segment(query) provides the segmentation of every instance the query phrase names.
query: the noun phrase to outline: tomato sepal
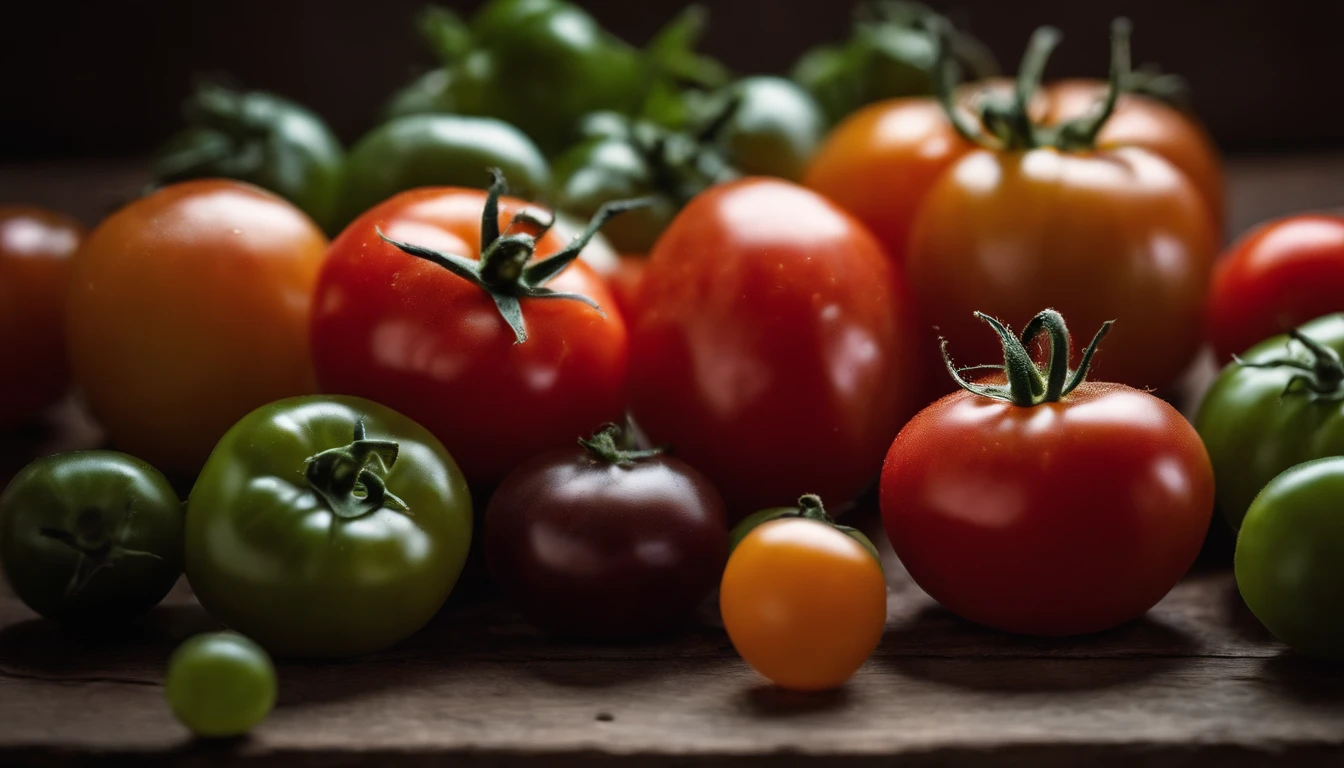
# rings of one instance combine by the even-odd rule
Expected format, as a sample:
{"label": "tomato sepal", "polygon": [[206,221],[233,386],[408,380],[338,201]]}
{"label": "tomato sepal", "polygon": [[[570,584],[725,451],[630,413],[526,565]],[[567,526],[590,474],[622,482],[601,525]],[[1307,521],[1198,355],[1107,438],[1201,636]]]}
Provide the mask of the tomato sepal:
{"label": "tomato sepal", "polygon": [[729,535],[730,540],[729,549],[730,554],[751,531],[768,522],[781,519],[797,518],[810,520],[828,526],[855,540],[881,565],[881,558],[875,546],[866,535],[854,527],[837,523],[825,509],[820,497],[814,494],[806,494],[799,498],[798,507],[774,507],[761,510],[748,516],[732,528]]}

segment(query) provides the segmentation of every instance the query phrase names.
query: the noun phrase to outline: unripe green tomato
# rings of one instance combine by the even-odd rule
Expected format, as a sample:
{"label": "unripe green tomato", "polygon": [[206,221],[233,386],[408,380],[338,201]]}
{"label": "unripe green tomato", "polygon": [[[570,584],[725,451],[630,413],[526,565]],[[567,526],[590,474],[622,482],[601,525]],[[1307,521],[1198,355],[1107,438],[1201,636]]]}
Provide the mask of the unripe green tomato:
{"label": "unripe green tomato", "polygon": [[196,635],[181,645],[170,659],[165,685],[165,695],[176,718],[196,735],[206,737],[228,737],[242,735],[260,723],[273,708],[277,694],[276,674],[270,658],[260,646],[243,636],[230,632]]}

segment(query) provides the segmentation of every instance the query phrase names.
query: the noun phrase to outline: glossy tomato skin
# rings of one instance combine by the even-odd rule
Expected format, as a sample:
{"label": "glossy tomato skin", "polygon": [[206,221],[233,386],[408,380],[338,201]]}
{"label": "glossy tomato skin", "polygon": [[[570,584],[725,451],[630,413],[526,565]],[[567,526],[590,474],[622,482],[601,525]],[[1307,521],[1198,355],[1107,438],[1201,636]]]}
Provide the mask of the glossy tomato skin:
{"label": "glossy tomato skin", "polygon": [[605,639],[648,636],[685,624],[719,579],[727,556],[728,534],[722,499],[706,477],[675,457],[660,456],[621,466],[596,458],[582,447],[550,451],[524,463],[503,482],[491,499],[485,518],[485,550],[491,578],[505,597],[536,627],[556,634]]}
{"label": "glossy tomato skin", "polygon": [[67,391],[70,381],[64,320],[73,256],[85,233],[81,224],[61,214],[37,208],[0,206],[0,346],[15,372],[0,379],[0,430],[34,420]]}
{"label": "glossy tomato skin", "polygon": [[346,225],[370,208],[404,190],[428,186],[454,186],[487,188],[491,179],[488,169],[499,168],[505,173],[516,193],[528,197],[545,193],[550,185],[550,169],[541,152],[526,134],[513,126],[496,119],[455,115],[423,114],[402,117],[386,122],[360,139],[351,150],[345,164],[340,207],[340,225]]}
{"label": "glossy tomato skin", "polygon": [[[557,291],[580,293],[613,310],[605,315],[578,301],[522,299],[522,311],[529,338],[520,344],[488,293],[434,264],[407,255],[378,235],[471,258],[479,258],[480,219],[487,193],[462,188],[425,188],[400,194],[360,216],[333,244],[318,283],[311,329],[318,380],[323,391],[365,397],[394,407],[425,426],[443,441],[475,489],[490,489],[521,462],[546,450],[567,445],[597,424],[621,419],[629,351],[626,327],[604,282],[582,262],[573,263],[546,286]],[[569,242],[554,229],[538,241],[537,258],[552,254]],[[501,231],[526,204],[505,197],[500,204]]]}
{"label": "glossy tomato skin", "polygon": [[[1205,396],[1194,422],[1208,449],[1216,476],[1219,507],[1233,529],[1239,528],[1253,500],[1270,480],[1298,463],[1344,453],[1344,402],[1336,391],[1319,396],[1305,387],[1289,384],[1304,371],[1288,367],[1263,368],[1256,365],[1290,358],[1311,366],[1313,357],[1301,343],[1279,335],[1243,351],[1242,360],[1252,365],[1227,364]],[[1333,314],[1300,326],[1299,332],[1338,354],[1344,354],[1344,314]]]}
{"label": "glossy tomato skin", "polygon": [[916,220],[906,265],[910,282],[922,310],[925,327],[936,327],[960,364],[976,364],[1000,358],[1000,344],[972,314],[980,310],[1018,328],[1044,306],[1056,308],[1078,328],[1095,328],[1112,319],[1117,322],[1094,365],[1095,377],[1141,388],[1168,387],[1186,368],[1200,347],[1202,315],[1217,244],[1205,205],[1188,179],[1162,158],[1137,148],[1075,155],[1040,148],[1022,153],[971,152],[951,167],[929,193]]}
{"label": "glossy tomato skin", "polygon": [[[1129,146],[1145,149],[1164,158],[1188,176],[1207,204],[1213,221],[1220,230],[1224,217],[1225,198],[1222,162],[1216,146],[1204,127],[1190,114],[1152,97],[1136,94],[1124,94],[1119,99],[1113,113],[1098,136],[1097,147],[1104,150]],[[1052,83],[1044,90],[1043,101],[1046,106],[1045,123],[1053,125],[1089,114],[1104,100],[1108,83],[1099,80],[1071,79]]]}
{"label": "glossy tomato skin", "polygon": [[892,444],[883,470],[880,493],[884,524],[895,551],[917,584],[951,611],[971,621],[1014,633],[1061,637],[1104,630],[1139,617],[1165,595],[1194,562],[1209,525],[1213,503],[1213,473],[1199,436],[1173,407],[1150,395],[1124,386],[1088,382],[1060,401],[1027,408],[962,391],[946,396],[915,416]]}
{"label": "glossy tomato skin", "polygon": [[[278,401],[251,412],[223,437],[197,480],[188,501],[185,554],[186,576],[201,603],[211,615],[280,656],[335,657],[358,655],[388,647],[420,629],[445,602],[465,563],[472,532],[472,504],[464,479],[441,443],[418,424],[383,405],[352,397],[301,397]],[[309,485],[305,473],[309,457],[350,443],[361,420],[370,439],[395,440],[400,448],[394,463],[383,474],[387,489],[404,503],[404,510],[389,502],[358,517],[342,516]]]}
{"label": "glossy tomato skin", "polygon": [[821,522],[800,518],[786,518],[767,521],[749,532],[735,548],[724,571],[720,591],[720,607],[725,628],[738,654],[759,673],[784,689],[814,691],[839,687],[858,670],[880,642],[886,619],[886,586],[881,565],[859,541]]}
{"label": "glossy tomato skin", "polygon": [[1238,536],[1235,558],[1235,570],[1238,587],[1245,602],[1259,620],[1281,640],[1305,655],[1331,660],[1344,660],[1344,583],[1339,553],[1344,549],[1344,521],[1339,514],[1339,500],[1344,497],[1344,457],[1335,456],[1297,465],[1272,480],[1254,500]]}
{"label": "glossy tomato skin", "polygon": [[1344,310],[1344,217],[1328,214],[1304,214],[1268,222],[1241,238],[1217,264],[1206,316],[1207,337],[1221,363],[1262,341],[1280,334],[1317,317]]}
{"label": "glossy tomato skin", "polygon": [[833,200],[865,224],[897,262],[904,261],[915,215],[929,189],[956,160],[973,148],[952,127],[939,103],[929,98],[904,98],[878,102],[862,109],[841,122],[828,136],[808,167],[803,183]]}
{"label": "glossy tomato skin", "polygon": [[313,221],[283,199],[250,185],[226,180],[197,180],[172,185],[131,203],[106,219],[89,235],[76,260],[67,320],[71,358],[78,385],[115,445],[165,471],[196,472],[227,428],[252,409],[281,397],[311,393],[315,388],[307,331],[313,287],[328,243]]}
{"label": "glossy tomato skin", "polygon": [[135,457],[110,451],[84,451],[40,458],[20,471],[0,496],[0,566],[11,589],[34,611],[53,620],[94,628],[135,618],[159,603],[182,574],[183,506],[165,476]]}
{"label": "glossy tomato skin", "polygon": [[732,520],[764,507],[792,504],[803,493],[815,493],[840,505],[853,498],[878,471],[884,450],[917,401],[908,364],[917,363],[916,336],[904,284],[897,269],[864,227],[824,198],[799,186],[778,180],[748,179],[715,187],[691,201],[659,241],[645,270],[641,310],[636,313],[632,343],[631,406],[636,421],[655,444],[672,444],[678,456],[708,475],[725,496]]}

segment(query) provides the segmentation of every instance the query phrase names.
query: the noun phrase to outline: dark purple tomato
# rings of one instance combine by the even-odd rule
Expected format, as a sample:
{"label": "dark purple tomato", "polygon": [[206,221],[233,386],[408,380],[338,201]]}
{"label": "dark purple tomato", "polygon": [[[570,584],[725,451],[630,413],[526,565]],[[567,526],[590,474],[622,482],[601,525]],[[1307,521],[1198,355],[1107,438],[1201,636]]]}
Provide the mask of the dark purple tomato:
{"label": "dark purple tomato", "polygon": [[655,451],[631,451],[620,446],[621,429],[609,425],[575,448],[547,452],[522,464],[499,485],[486,510],[484,539],[487,567],[500,592],[537,628],[556,634],[605,639],[647,636],[683,625],[719,580],[727,558],[728,534],[723,500],[707,478],[682,461]]}

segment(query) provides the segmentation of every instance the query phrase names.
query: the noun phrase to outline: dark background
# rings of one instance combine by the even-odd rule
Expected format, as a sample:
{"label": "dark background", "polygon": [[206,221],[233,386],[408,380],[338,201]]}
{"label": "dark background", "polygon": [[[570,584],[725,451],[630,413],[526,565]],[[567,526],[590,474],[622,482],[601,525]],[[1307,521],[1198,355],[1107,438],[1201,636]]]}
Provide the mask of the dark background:
{"label": "dark background", "polygon": [[[118,0],[28,5],[10,0],[0,24],[0,159],[138,155],[147,152],[179,125],[178,106],[197,73],[228,74],[238,84],[276,91],[305,103],[323,113],[347,142],[371,126],[383,101],[398,86],[434,63],[413,30],[412,19],[425,0]],[[1103,76],[1106,69],[1108,20],[1127,14],[1135,22],[1135,64],[1150,62],[1186,76],[1193,86],[1193,104],[1225,150],[1238,153],[1302,151],[1344,146],[1344,62],[1340,41],[1344,28],[1343,0],[955,0],[933,3],[985,40],[1011,71],[1031,29],[1052,22],[1067,34],[1048,74]],[[854,3],[843,0],[706,0],[712,18],[703,48],[740,72],[784,72],[810,44],[844,37]],[[642,44],[684,4],[683,0],[584,0],[581,4],[630,42]],[[455,0],[445,4],[469,13],[481,0]]]}

